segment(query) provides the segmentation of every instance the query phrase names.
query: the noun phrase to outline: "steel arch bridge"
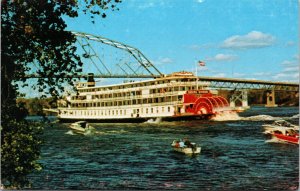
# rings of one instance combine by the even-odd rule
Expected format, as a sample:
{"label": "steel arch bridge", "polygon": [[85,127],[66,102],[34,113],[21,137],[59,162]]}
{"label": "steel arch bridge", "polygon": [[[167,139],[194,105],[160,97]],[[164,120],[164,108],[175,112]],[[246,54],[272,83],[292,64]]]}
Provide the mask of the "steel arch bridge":
{"label": "steel arch bridge", "polygon": [[[140,50],[131,46],[106,38],[80,32],[71,32],[77,37],[77,41],[83,51],[83,57],[90,60],[90,64],[95,66],[96,71],[94,76],[99,76],[107,78],[154,78],[163,75],[150,61]],[[115,63],[105,63],[104,59],[98,55],[101,51],[97,52],[96,49],[101,44],[99,43],[118,49],[123,53],[127,53],[128,54],[123,56],[128,58],[124,59],[115,60]]]}
{"label": "steel arch bridge", "polygon": [[[129,45],[103,37],[80,32],[71,31],[72,34],[76,36],[78,48],[80,48],[79,53],[83,59],[84,67],[89,69],[85,70],[82,74],[74,76],[65,76],[65,78],[83,78],[87,76],[87,73],[92,72],[95,78],[155,78],[164,76],[140,50]],[[209,77],[199,76],[198,79],[203,82],[208,82],[210,87],[218,89],[240,90],[245,89],[257,89],[283,91],[299,91],[299,84],[297,83],[254,80],[223,78]],[[28,78],[41,78],[36,74],[30,74],[25,77]],[[108,52],[111,51],[110,54],[105,52],[108,48]],[[111,56],[111,58],[107,59],[107,55]],[[121,58],[116,58],[120,55]]]}

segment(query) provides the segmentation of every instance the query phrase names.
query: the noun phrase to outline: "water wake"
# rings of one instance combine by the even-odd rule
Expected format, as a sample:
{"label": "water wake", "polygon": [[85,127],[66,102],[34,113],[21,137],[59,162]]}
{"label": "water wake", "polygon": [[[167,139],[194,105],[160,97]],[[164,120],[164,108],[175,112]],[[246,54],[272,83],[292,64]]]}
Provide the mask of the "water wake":
{"label": "water wake", "polygon": [[257,116],[244,117],[243,120],[256,121],[273,121],[281,119],[280,117],[275,117],[268,115],[255,115]]}
{"label": "water wake", "polygon": [[300,115],[299,114],[295,114],[297,115],[293,115],[293,116],[289,118],[292,119],[297,119],[298,118],[299,120]]}
{"label": "water wake", "polygon": [[162,118],[157,118],[154,120],[155,119],[150,119],[145,122],[146,123],[153,123],[157,124],[161,122],[162,120]]}
{"label": "water wake", "polygon": [[71,130],[68,131],[64,134],[73,135],[74,135],[73,131]]}
{"label": "water wake", "polygon": [[235,112],[221,112],[223,113],[219,113],[210,120],[217,121],[234,121],[241,120],[241,117]]}
{"label": "water wake", "polygon": [[272,137],[272,138],[265,141],[267,143],[281,143],[276,137]]}
{"label": "water wake", "polygon": [[280,117],[275,117],[268,115],[258,115],[246,117],[241,117],[235,112],[221,112],[223,113],[219,113],[210,120],[217,121],[235,121],[239,120],[248,121],[273,121],[283,119]]}

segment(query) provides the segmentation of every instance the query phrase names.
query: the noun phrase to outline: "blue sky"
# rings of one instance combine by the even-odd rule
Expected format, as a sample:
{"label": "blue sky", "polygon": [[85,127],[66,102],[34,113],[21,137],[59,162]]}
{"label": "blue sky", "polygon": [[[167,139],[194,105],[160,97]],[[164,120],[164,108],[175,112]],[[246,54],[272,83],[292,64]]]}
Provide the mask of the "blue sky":
{"label": "blue sky", "polygon": [[95,24],[90,23],[89,16],[82,15],[75,19],[67,19],[68,29],[102,36],[134,46],[144,53],[162,73],[170,73],[176,71],[195,71],[195,61],[201,60],[206,62],[206,66],[197,68],[199,76],[208,76],[267,80],[278,81],[299,81],[299,41],[298,30],[299,26],[298,13],[298,0],[169,0],[124,0],[119,6],[120,11],[109,12],[107,18],[97,20]]}
{"label": "blue sky", "polygon": [[164,73],[169,73],[177,71],[195,71],[195,61],[200,60],[205,61],[206,67],[198,67],[198,76],[207,76],[254,79],[277,81],[299,81],[299,39],[298,0],[292,0],[167,0],[125,0],[117,6],[121,10],[107,13],[107,19],[97,19],[95,25],[90,22],[89,16],[82,15],[75,19],[67,19],[68,30],[79,31],[102,36],[136,47],[145,54],[147,58],[153,62],[158,69]]}

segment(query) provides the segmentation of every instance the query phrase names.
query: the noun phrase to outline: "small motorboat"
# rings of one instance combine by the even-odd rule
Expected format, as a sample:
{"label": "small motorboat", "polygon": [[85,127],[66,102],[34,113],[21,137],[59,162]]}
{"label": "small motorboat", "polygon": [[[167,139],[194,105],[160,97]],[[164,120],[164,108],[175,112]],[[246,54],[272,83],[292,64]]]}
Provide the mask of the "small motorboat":
{"label": "small motorboat", "polygon": [[196,143],[190,142],[189,140],[185,139],[181,140],[174,140],[171,145],[174,151],[186,154],[199,154],[201,151],[201,147],[198,147]]}
{"label": "small motorboat", "polygon": [[72,123],[70,126],[70,127],[74,133],[80,134],[84,134],[85,135],[91,133],[95,131],[95,128],[91,126],[85,121],[77,121],[79,122]]}
{"label": "small motorboat", "polygon": [[284,120],[278,120],[280,121],[276,121],[272,124],[267,124],[262,126],[266,129],[265,130],[264,134],[269,135],[273,138],[277,139],[278,141],[283,142],[295,144],[299,144],[299,127],[288,122]]}
{"label": "small motorboat", "polygon": [[264,124],[263,126],[265,130],[265,133],[269,133],[269,131],[274,131],[274,127],[275,129],[277,128],[281,129],[282,127],[291,128],[297,130],[299,130],[299,126],[295,125],[292,124],[284,120],[276,120],[278,121],[274,121],[274,123],[270,124]]}

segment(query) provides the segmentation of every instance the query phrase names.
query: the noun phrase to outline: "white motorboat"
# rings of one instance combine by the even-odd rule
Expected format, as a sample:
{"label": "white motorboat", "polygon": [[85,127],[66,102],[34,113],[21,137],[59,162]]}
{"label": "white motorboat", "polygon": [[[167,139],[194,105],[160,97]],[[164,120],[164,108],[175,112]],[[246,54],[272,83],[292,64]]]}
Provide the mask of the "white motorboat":
{"label": "white motorboat", "polygon": [[278,121],[273,121],[275,122],[271,124],[267,124],[261,125],[264,127],[265,131],[265,132],[263,133],[268,134],[272,132],[277,129],[282,130],[283,128],[287,128],[297,130],[299,130],[299,126],[295,125],[292,124],[284,120],[276,120]]}
{"label": "white motorboat", "polygon": [[95,131],[95,128],[91,126],[85,121],[77,121],[79,122],[72,123],[70,126],[70,127],[74,133],[80,134],[84,134],[85,135],[91,133]]}
{"label": "white motorboat", "polygon": [[184,141],[180,140],[174,140],[171,145],[174,151],[186,154],[199,154],[201,151],[201,147],[198,147],[196,143],[190,142],[187,140]]}

